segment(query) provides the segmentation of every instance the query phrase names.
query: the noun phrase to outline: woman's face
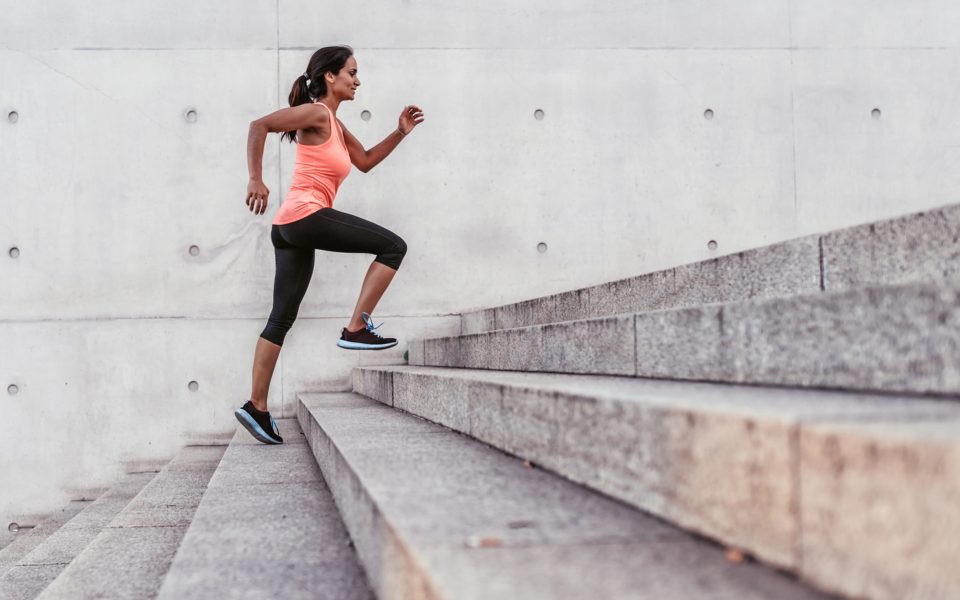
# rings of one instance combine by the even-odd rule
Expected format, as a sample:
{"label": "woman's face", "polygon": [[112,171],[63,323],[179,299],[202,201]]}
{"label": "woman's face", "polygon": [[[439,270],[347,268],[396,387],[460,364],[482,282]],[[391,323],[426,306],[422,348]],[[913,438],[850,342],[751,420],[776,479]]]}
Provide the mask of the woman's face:
{"label": "woman's face", "polygon": [[[328,93],[332,93],[337,100],[353,100],[355,96],[355,90],[361,84],[357,76],[357,63],[354,57],[350,56],[347,60],[343,68],[335,76],[330,73],[327,74]],[[329,81],[332,76],[334,81]]]}

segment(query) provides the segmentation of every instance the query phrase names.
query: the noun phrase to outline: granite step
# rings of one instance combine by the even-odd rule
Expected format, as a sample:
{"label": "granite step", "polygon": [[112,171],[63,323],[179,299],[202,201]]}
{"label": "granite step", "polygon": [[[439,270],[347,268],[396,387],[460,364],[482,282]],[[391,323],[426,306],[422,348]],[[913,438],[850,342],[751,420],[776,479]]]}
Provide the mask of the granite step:
{"label": "granite step", "polygon": [[156,475],[151,474],[151,479],[128,504],[119,511],[56,579],[37,596],[37,600],[74,600],[79,598],[141,599],[154,597],[209,481],[225,450],[226,446],[186,446]]}
{"label": "granite step", "polygon": [[0,552],[0,578],[12,568],[25,556],[76,515],[90,505],[94,500],[72,500],[64,507],[43,519],[33,528],[21,530]]}
{"label": "granite step", "polygon": [[948,278],[936,283],[910,283],[704,306],[568,322],[411,342],[410,365],[524,371],[596,374],[869,391],[960,396],[960,278]]}
{"label": "granite step", "polygon": [[352,393],[299,395],[298,420],[334,496],[378,599],[413,598],[472,600],[492,598],[522,598],[526,600],[710,598],[716,600],[825,598],[822,594],[774,570],[752,562],[737,565],[726,558],[723,549],[662,522],[634,508],[524,462],[459,433]]}
{"label": "granite step", "polygon": [[160,600],[207,600],[212,598],[249,599],[280,598],[289,599],[372,600],[373,596],[338,512],[304,436],[294,419],[278,419],[277,423],[284,441],[283,445],[265,445],[254,440],[245,430],[238,428],[208,486],[157,596]]}
{"label": "granite step", "polygon": [[68,566],[130,502],[156,476],[156,472],[128,473],[113,487],[84,508],[19,559],[0,579],[0,597],[4,600],[32,600],[57,578]]}
{"label": "granite step", "polygon": [[461,333],[468,334],[558,322],[761,298],[786,296],[821,291],[837,291],[870,285],[936,281],[945,277],[960,275],[960,205],[949,206],[844,229],[821,235],[813,235],[626,279],[496,307],[467,311],[461,317]]}
{"label": "granite step", "polygon": [[357,393],[447,427],[727,545],[742,548],[763,561],[795,573],[822,588],[854,597],[943,599],[960,597],[960,576],[952,563],[960,548],[960,403],[819,391],[608,377],[385,366],[354,369],[353,384]]}

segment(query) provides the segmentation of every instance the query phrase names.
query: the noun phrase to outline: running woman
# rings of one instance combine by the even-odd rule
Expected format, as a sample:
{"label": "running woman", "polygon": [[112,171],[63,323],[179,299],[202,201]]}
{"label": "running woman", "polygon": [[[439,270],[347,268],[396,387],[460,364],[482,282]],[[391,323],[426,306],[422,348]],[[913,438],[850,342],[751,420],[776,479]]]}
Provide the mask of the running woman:
{"label": "running woman", "polygon": [[260,443],[277,444],[284,442],[267,407],[268,388],[284,339],[294,322],[313,273],[315,250],[371,254],[376,255],[365,276],[354,312],[337,343],[342,349],[379,350],[396,346],[397,339],[380,337],[370,316],[403,260],[407,249],[404,241],[394,233],[374,223],[332,208],[336,192],[353,165],[365,173],[383,161],[424,118],[421,108],[409,104],[401,112],[397,129],[368,151],[335,116],[341,102],[353,100],[359,84],[357,63],[349,46],[323,47],[312,55],[305,73],[296,80],[289,97],[290,106],[251,122],[247,147],[249,173],[246,203],[252,213],[260,215],[266,211],[269,192],[262,179],[262,156],[268,132],[282,132],[282,138],[297,143],[295,166],[290,189],[272,222],[271,240],[275,250],[276,269],[272,312],[257,342],[253,367],[251,399],[234,412],[239,421]]}

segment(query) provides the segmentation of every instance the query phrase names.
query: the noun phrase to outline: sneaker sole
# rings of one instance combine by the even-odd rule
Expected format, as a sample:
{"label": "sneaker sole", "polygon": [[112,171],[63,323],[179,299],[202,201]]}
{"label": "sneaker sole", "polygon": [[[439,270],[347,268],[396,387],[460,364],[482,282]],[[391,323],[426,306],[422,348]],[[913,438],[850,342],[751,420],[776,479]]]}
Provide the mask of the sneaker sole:
{"label": "sneaker sole", "polygon": [[270,444],[282,444],[283,442],[278,441],[267,435],[256,421],[242,408],[237,408],[234,413],[237,419],[254,438],[263,443]]}
{"label": "sneaker sole", "polygon": [[380,350],[390,348],[396,346],[398,342],[383,344],[368,344],[353,342],[342,340],[338,340],[337,345],[342,348],[346,349],[361,350]]}

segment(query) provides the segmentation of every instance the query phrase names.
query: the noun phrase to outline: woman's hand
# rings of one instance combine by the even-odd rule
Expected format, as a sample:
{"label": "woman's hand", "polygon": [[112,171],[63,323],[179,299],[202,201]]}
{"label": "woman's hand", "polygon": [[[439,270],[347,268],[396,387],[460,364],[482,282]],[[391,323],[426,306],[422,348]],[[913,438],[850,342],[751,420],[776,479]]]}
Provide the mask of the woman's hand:
{"label": "woman's hand", "polygon": [[423,113],[421,109],[414,105],[408,105],[403,110],[400,115],[398,128],[402,134],[406,135],[412,131],[417,124],[421,123],[424,119]]}
{"label": "woman's hand", "polygon": [[269,191],[262,180],[256,179],[250,179],[247,190],[246,204],[254,214],[263,214],[266,209],[268,201]]}

